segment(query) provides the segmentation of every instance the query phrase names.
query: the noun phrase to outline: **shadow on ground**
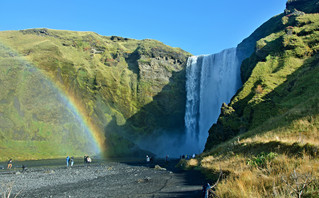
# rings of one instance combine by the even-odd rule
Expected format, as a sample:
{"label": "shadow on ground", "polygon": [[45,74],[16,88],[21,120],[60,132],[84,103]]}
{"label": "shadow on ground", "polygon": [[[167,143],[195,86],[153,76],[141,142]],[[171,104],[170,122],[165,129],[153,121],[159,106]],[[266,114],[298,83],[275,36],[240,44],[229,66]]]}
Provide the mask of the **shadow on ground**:
{"label": "shadow on ground", "polygon": [[[146,167],[157,170],[161,171],[161,168],[166,169],[166,171],[169,171],[173,173],[178,180],[181,180],[181,182],[185,186],[181,189],[180,186],[176,185],[176,191],[165,192],[164,198],[168,194],[172,195],[169,197],[201,197],[202,195],[202,186],[208,183],[212,184],[215,181],[211,181],[204,176],[200,171],[196,170],[184,170],[180,167],[178,167],[178,165],[179,159],[170,159],[167,161],[164,159],[155,159],[151,162],[146,162],[146,160],[143,160],[131,162],[120,162],[126,164],[130,166]],[[195,187],[194,190],[188,190],[187,186],[191,187]]]}

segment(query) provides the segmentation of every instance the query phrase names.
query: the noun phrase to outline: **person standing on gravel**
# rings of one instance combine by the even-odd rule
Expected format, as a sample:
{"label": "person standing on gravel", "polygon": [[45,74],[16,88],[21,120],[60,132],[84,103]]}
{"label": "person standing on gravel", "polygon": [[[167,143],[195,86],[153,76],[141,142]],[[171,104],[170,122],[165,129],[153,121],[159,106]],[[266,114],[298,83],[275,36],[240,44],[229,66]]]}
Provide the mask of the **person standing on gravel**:
{"label": "person standing on gravel", "polygon": [[72,156],[70,160],[71,164],[71,168],[73,166],[74,162],[74,157]]}
{"label": "person standing on gravel", "polygon": [[87,163],[91,163],[92,161],[92,160],[88,155],[87,157]]}
{"label": "person standing on gravel", "polygon": [[150,163],[150,158],[147,154],[146,156],[146,162],[149,163]]}
{"label": "person standing on gravel", "polygon": [[67,168],[69,165],[70,158],[71,157],[67,156],[66,160]]}
{"label": "person standing on gravel", "polygon": [[11,158],[8,162],[8,164],[7,169],[11,169],[12,167],[12,160]]}

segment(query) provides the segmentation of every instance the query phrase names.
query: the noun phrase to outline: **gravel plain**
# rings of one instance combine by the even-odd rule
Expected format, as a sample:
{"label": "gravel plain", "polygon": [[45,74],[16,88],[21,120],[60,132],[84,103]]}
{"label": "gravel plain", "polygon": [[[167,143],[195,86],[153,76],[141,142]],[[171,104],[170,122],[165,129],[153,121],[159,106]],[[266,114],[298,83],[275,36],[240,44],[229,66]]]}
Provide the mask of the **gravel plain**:
{"label": "gravel plain", "polygon": [[[11,191],[11,197],[17,196],[18,197],[77,197],[169,197],[200,197],[202,186],[206,181],[200,173],[193,171],[184,171],[174,167],[179,160],[172,160],[168,163],[161,161],[156,161],[152,164],[147,164],[143,161],[102,161],[89,164],[89,165],[76,161],[73,167],[66,167],[63,163],[55,161],[48,162],[44,160],[38,163],[34,162],[29,162],[26,171],[22,171],[22,162],[14,164],[14,168],[10,170],[4,169],[0,171],[0,197]],[[4,167],[6,163],[0,163]],[[155,165],[159,165],[156,169]]]}

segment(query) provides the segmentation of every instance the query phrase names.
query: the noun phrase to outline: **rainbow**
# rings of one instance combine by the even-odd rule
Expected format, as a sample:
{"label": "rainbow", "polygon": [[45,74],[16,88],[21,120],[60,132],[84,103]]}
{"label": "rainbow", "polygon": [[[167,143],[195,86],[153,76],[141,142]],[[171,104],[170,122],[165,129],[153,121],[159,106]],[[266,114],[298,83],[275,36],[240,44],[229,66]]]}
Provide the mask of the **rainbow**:
{"label": "rainbow", "polygon": [[[58,91],[59,89],[59,93],[60,93],[65,105],[71,110],[76,117],[79,122],[81,123],[85,130],[89,135],[92,139],[94,143],[93,145],[94,147],[93,149],[96,154],[103,154],[105,151],[105,146],[104,141],[105,143],[105,138],[102,134],[100,130],[96,127],[92,121],[92,120],[88,119],[88,116],[83,116],[87,114],[85,108],[84,109],[83,104],[78,101],[75,97],[68,93],[63,91],[63,90],[59,84],[53,84]],[[54,81],[50,81],[51,83]]]}
{"label": "rainbow", "polygon": [[89,115],[86,110],[83,103],[82,103],[71,94],[65,91],[64,90],[62,85],[54,82],[53,78],[44,71],[39,68],[34,64],[27,60],[24,56],[19,54],[16,50],[14,50],[1,42],[0,41],[0,46],[4,47],[8,51],[15,56],[19,57],[22,61],[26,63],[33,68],[43,76],[50,84],[51,87],[57,91],[65,106],[75,117],[77,121],[81,124],[81,128],[83,128],[86,134],[89,138],[91,139],[87,141],[93,142],[92,147],[94,148],[89,148],[97,155],[103,155],[105,151],[105,137],[102,132],[93,122],[89,117],[84,115]]}

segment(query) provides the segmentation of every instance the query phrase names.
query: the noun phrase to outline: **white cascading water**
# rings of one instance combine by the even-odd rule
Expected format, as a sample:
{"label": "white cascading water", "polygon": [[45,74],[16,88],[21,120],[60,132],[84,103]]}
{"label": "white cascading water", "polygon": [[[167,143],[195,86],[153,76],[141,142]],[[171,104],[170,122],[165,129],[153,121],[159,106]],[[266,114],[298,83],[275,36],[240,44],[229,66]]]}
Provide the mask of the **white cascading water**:
{"label": "white cascading water", "polygon": [[240,64],[236,55],[236,48],[230,48],[232,49],[227,49],[217,54],[196,56],[190,57],[187,64],[186,71],[186,88],[187,96],[186,100],[185,121],[186,135],[185,152],[190,153],[199,153],[203,151],[208,135],[209,128],[217,121],[221,109],[222,103],[228,104],[238,89],[241,85],[240,74]]}

